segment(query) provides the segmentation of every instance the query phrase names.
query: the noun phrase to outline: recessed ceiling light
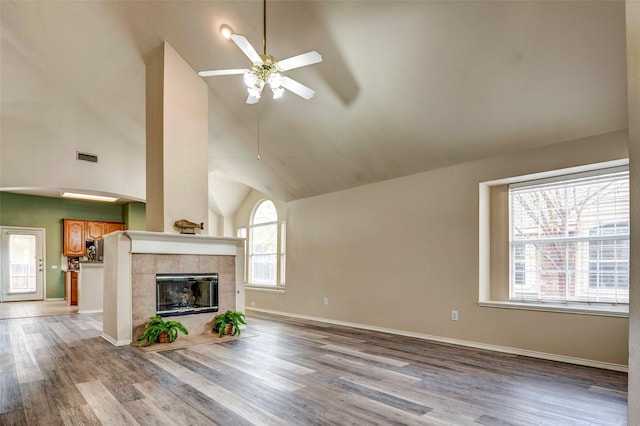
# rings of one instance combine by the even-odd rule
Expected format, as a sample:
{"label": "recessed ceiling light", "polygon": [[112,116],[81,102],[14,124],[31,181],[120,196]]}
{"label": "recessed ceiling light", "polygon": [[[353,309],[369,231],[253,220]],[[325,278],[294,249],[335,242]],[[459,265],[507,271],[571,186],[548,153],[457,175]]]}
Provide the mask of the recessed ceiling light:
{"label": "recessed ceiling light", "polygon": [[67,198],[81,199],[94,201],[113,202],[117,201],[119,199],[117,198],[104,196],[89,194],[74,193],[68,192],[62,193],[62,197]]}

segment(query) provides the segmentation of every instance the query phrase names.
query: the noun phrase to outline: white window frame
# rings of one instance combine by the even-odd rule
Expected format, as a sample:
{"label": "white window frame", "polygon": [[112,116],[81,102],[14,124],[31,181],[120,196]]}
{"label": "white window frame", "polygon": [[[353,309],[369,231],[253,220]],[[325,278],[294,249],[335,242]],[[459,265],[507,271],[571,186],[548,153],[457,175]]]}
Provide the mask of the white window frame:
{"label": "white window frame", "polygon": [[[621,159],[544,172],[487,181],[479,183],[479,259],[478,306],[484,307],[567,313],[628,318],[629,314],[629,304],[611,304],[559,303],[539,303],[510,301],[508,297],[509,291],[508,282],[492,282],[491,241],[491,188],[527,181],[550,178],[584,172],[595,171],[606,168],[628,166],[629,159]],[[501,288],[506,289],[506,298],[501,297]]]}
{"label": "white window frame", "polygon": [[[509,280],[510,300],[518,302],[555,303],[628,304],[629,223],[628,194],[624,198],[624,192],[607,192],[606,188],[614,182],[621,182],[622,187],[613,186],[624,191],[629,181],[627,167],[616,167],[540,180],[513,184],[509,188],[510,212],[510,269]],[[595,243],[611,244],[612,241],[626,243],[627,250],[617,252],[627,258],[625,263],[627,275],[626,290],[624,285],[617,290],[613,288],[592,288],[591,281],[592,268],[591,245]],[[620,224],[615,235],[601,233],[594,235],[589,231],[616,223]],[[561,276],[555,289],[546,288],[543,276]],[[575,195],[576,188],[584,188],[585,183],[598,189],[596,193],[589,192],[581,197]],[[517,250],[524,258],[525,270],[515,269],[522,264],[515,256]],[[580,200],[580,207],[568,208],[575,199]],[[614,211],[608,211],[606,202],[613,203]],[[524,272],[520,281],[516,274]],[[563,296],[551,294],[556,290]],[[591,216],[584,216],[584,212],[590,212]],[[602,264],[612,262],[603,259]],[[569,232],[580,232],[573,235]]]}
{"label": "white window frame", "polygon": [[[284,251],[285,243],[285,229],[286,221],[280,219],[276,205],[276,213],[277,217],[274,221],[254,224],[255,215],[260,205],[265,202],[270,202],[275,206],[274,201],[267,199],[263,199],[256,203],[250,217],[249,224],[245,229],[246,234],[245,278],[247,286],[254,289],[275,290],[280,291],[284,290],[285,284],[284,280],[285,276],[284,270],[286,263],[286,255]],[[271,255],[275,257],[275,284],[261,282],[257,282],[254,278],[253,264],[252,260],[254,255],[252,252],[252,246],[253,230],[258,227],[263,226],[276,226],[276,253],[262,253],[259,255]]]}

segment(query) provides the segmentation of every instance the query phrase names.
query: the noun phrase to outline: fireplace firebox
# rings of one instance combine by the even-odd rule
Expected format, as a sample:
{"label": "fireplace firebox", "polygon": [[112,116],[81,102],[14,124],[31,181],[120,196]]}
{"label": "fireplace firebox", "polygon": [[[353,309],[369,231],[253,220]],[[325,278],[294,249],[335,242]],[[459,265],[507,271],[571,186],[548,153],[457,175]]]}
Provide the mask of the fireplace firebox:
{"label": "fireplace firebox", "polygon": [[218,273],[195,273],[193,274],[156,274],[156,310],[158,315],[165,316],[182,315],[195,313],[218,312]]}

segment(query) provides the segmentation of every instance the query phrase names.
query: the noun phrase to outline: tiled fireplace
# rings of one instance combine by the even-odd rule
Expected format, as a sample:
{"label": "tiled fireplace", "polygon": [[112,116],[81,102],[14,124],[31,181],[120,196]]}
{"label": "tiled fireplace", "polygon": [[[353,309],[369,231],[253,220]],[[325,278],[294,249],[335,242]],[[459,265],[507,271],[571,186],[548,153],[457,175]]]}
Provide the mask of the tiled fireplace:
{"label": "tiled fireplace", "polygon": [[[103,318],[103,337],[115,345],[128,345],[141,334],[148,319],[156,314],[156,279],[158,274],[208,274],[217,273],[218,283],[218,312],[229,310],[244,310],[243,263],[244,256],[243,239],[133,231],[124,231],[110,234],[105,237],[105,274]],[[191,334],[210,333],[215,312],[187,313],[176,318],[185,325]]]}
{"label": "tiled fireplace", "polygon": [[156,274],[156,301],[155,306],[157,314],[163,316],[178,316],[195,313],[200,313],[217,312],[219,307],[218,300],[218,273],[196,273],[191,272],[187,273]]}

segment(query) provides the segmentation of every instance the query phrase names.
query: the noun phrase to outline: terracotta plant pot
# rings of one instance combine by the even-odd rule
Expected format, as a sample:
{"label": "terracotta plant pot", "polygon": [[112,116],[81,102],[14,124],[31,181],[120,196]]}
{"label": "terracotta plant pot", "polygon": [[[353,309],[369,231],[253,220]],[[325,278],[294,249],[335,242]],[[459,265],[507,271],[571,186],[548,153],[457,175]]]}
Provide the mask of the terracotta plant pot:
{"label": "terracotta plant pot", "polygon": [[226,335],[231,335],[233,332],[233,324],[227,324],[226,326],[223,334]]}
{"label": "terracotta plant pot", "polygon": [[161,332],[158,337],[157,341],[160,343],[170,343],[170,337],[168,332]]}

